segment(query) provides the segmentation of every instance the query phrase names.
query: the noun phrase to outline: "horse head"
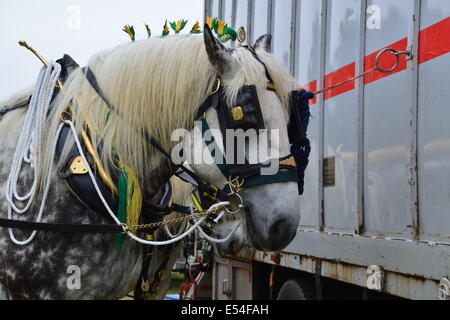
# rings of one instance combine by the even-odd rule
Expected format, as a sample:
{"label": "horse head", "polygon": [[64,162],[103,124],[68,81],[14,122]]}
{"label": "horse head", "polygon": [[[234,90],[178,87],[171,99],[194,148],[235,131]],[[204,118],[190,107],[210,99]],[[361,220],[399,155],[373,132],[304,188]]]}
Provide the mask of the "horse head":
{"label": "horse head", "polygon": [[[207,108],[199,125],[193,130],[198,132],[205,131],[201,126],[207,123],[210,133],[194,134],[191,142],[192,154],[203,155],[203,163],[198,162],[192,163],[192,167],[207,180],[233,194],[230,176],[235,177],[239,196],[230,198],[235,207],[241,206],[242,226],[234,236],[220,247],[229,252],[240,249],[244,241],[260,250],[282,250],[294,239],[300,218],[297,184],[293,179],[279,178],[287,172],[276,166],[281,163],[278,159],[289,159],[290,147],[287,130],[289,118],[289,95],[296,85],[295,80],[277,64],[270,53],[271,36],[267,35],[258,39],[253,47],[239,47],[233,50],[225,48],[212,34],[209,28],[205,26],[204,39],[208,62],[215,70],[214,78],[220,79],[212,85],[212,93],[219,87],[223,88],[218,99],[227,106]],[[226,137],[225,128],[235,133],[239,131],[246,136],[244,140],[235,139],[234,156],[229,157],[230,149],[228,143],[234,138]],[[218,227],[219,233],[226,234],[226,231],[236,226],[237,221],[230,221]],[[217,145],[214,156],[210,156],[211,138]],[[264,171],[267,167],[260,164],[275,164],[275,169]],[[217,163],[222,156],[216,157],[220,152],[224,153],[225,163]],[[243,163],[231,163],[238,158],[241,151]],[[227,113],[232,115],[231,120],[224,121],[224,117],[230,117]],[[247,174],[249,180],[238,179]],[[257,89],[252,93],[250,86]],[[250,119],[241,119],[246,116]],[[223,171],[224,166],[229,168]]]}

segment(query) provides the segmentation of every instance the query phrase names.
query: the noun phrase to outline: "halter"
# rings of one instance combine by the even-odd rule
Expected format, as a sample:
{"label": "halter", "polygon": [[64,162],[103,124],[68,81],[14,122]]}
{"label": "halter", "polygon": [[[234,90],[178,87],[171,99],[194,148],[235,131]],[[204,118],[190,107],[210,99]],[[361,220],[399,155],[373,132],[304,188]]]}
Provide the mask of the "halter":
{"label": "halter", "polygon": [[[217,78],[209,95],[196,112],[195,121],[201,121],[201,126],[202,138],[209,150],[212,158],[223,160],[219,163],[215,161],[215,164],[227,182],[227,183],[219,188],[211,184],[208,185],[215,191],[212,193],[199,190],[198,195],[199,199],[194,199],[194,202],[198,201],[200,205],[204,203],[210,204],[219,200],[223,201],[226,194],[226,198],[231,195],[237,194],[244,189],[269,184],[292,182],[298,182],[297,167],[294,159],[292,155],[273,160],[278,162],[278,171],[273,175],[262,175],[260,170],[271,166],[272,160],[264,163],[251,164],[247,163],[243,164],[236,164],[236,152],[233,160],[233,164],[228,163],[227,155],[220,152],[213,135],[208,143],[204,138],[205,134],[210,128],[206,119],[206,112],[213,108],[217,113],[224,147],[226,144],[226,130],[234,130],[239,129],[246,130],[251,129],[260,130],[264,129],[264,121],[258,96],[256,86],[252,85],[247,85],[242,87],[239,92],[234,106],[230,106],[226,100],[222,83],[221,78]],[[250,51],[257,61],[264,67],[267,80],[266,86],[267,90],[272,91],[276,93],[274,82],[266,65],[258,56],[255,50],[250,46],[243,47]],[[211,154],[213,149],[216,154]],[[210,147],[215,145],[215,149]]]}
{"label": "halter", "polygon": [[[200,203],[208,202],[227,201],[231,195],[238,193],[246,188],[269,184],[291,182],[298,182],[297,167],[292,155],[278,159],[279,169],[275,175],[261,175],[261,169],[269,167],[271,163],[246,164],[242,165],[228,164],[224,155],[222,164],[215,164],[228,182],[224,186],[218,187],[207,181],[194,172],[181,165],[173,163],[172,158],[156,139],[146,132],[143,138],[159,152],[169,160],[175,175],[187,182],[195,186],[198,192]],[[213,89],[198,109],[195,116],[195,120],[201,120],[202,126],[202,137],[210,128],[204,116],[207,111],[213,108],[217,111],[222,137],[225,143],[227,129],[264,129],[264,122],[258,97],[255,86],[243,86],[240,91],[235,108],[231,108],[226,101],[223,90],[222,82],[219,77],[213,85]],[[109,109],[120,116],[118,110],[109,100],[104,93],[91,69],[88,67],[83,70],[86,78],[92,87],[105,103]],[[264,66],[267,83],[267,89],[276,93],[274,82],[266,65],[258,56],[255,50],[251,46],[246,46],[258,62]],[[177,211],[186,207],[177,205]],[[212,140],[208,145],[215,143],[214,138]],[[188,210],[182,210],[183,214]],[[164,211],[173,211],[169,209]]]}
{"label": "halter", "polygon": [[[297,106],[301,104],[302,110],[307,110],[307,101],[312,96],[307,94],[299,98],[294,91],[291,95],[291,120],[288,126],[288,135],[293,146],[291,149],[292,155],[278,159],[279,165],[279,171],[273,176],[261,176],[261,169],[268,165],[261,163],[253,165],[248,164],[241,165],[229,164],[225,161],[223,165],[216,164],[224,176],[228,178],[228,183],[220,189],[182,165],[174,164],[171,157],[151,135],[145,132],[143,138],[170,161],[171,167],[175,175],[196,186],[201,201],[222,202],[211,205],[210,209],[204,212],[200,207],[202,214],[200,221],[196,222],[191,231],[201,224],[208,216],[224,209],[230,213],[227,205],[223,208],[225,202],[234,196],[240,201],[239,210],[243,208],[243,200],[239,194],[243,189],[261,185],[286,182],[299,182],[299,192],[302,193],[303,176],[310,150],[306,136],[307,120],[309,116],[309,110],[304,113],[298,114]],[[205,131],[209,128],[206,119],[203,115],[212,107],[217,111],[223,139],[226,139],[225,129],[237,129],[264,128],[264,123],[258,97],[255,86],[243,86],[239,93],[236,107],[230,108],[224,98],[220,77],[216,82],[215,88],[199,108],[195,118],[202,121]],[[95,149],[91,154],[94,158],[88,160],[83,153],[81,144],[68,112],[62,112],[61,117],[61,126],[62,130],[57,132],[62,141],[56,140],[60,146],[59,153],[71,129],[78,148],[73,147],[71,156],[80,153],[86,168],[74,168],[82,173],[74,177],[82,179],[74,184],[79,186],[83,183],[88,183],[89,188],[94,186],[104,205],[110,212],[111,217],[118,221],[111,210],[111,204],[118,201],[112,194],[110,185],[105,177],[94,176],[91,166],[96,166],[97,173],[102,171],[101,162],[95,158]],[[113,225],[54,224],[37,222],[37,223],[6,219],[0,219],[0,227],[38,231],[60,232],[67,233],[97,233],[110,234],[127,233],[130,237],[134,238],[128,226],[119,224]],[[192,213],[193,208],[174,204],[170,205],[170,192],[165,183],[166,190],[156,206],[149,203],[143,204],[142,217],[145,208],[150,209],[150,219],[162,220],[164,215],[175,211],[187,214]],[[143,250],[144,258],[140,276],[135,291],[135,298],[142,299],[151,257],[151,249],[144,245]],[[88,81],[96,92],[108,106],[111,111],[121,116],[117,109],[109,101],[100,86],[91,69],[88,67],[83,69]],[[64,68],[60,75],[62,83],[66,80],[69,73],[79,67],[67,54],[59,62]],[[246,47],[264,67],[266,72],[268,90],[275,91],[275,86],[266,65],[260,60],[253,48]],[[0,117],[9,111],[26,106],[26,101],[15,106],[1,110]],[[82,135],[85,148],[89,149],[92,145],[87,134],[83,130]],[[80,191],[78,193],[71,187],[69,178],[74,175],[65,176],[59,172],[61,178],[65,180],[71,190],[78,196]],[[85,198],[78,198],[81,202],[91,208],[85,201],[94,192],[88,192]],[[62,87],[60,81],[53,99]],[[294,135],[300,140],[294,141],[290,138]],[[111,195],[110,201],[106,200],[104,195]],[[89,172],[91,182],[86,174],[86,170]],[[193,201],[200,206],[195,196]]]}

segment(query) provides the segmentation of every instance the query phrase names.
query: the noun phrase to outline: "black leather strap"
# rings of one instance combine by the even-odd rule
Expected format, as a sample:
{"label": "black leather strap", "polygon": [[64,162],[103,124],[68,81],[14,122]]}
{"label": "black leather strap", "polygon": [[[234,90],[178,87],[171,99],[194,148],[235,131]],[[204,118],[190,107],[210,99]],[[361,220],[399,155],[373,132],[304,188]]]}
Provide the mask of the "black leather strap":
{"label": "black leather strap", "polygon": [[265,70],[266,76],[268,80],[270,83],[274,83],[273,79],[266,65],[259,57],[256,52],[254,48],[248,45],[246,47],[252,54],[256,60],[262,64]]}
{"label": "black leather strap", "polygon": [[4,219],[0,219],[0,227],[16,229],[53,232],[62,233],[80,233],[85,234],[89,233],[112,234],[123,233],[122,227],[118,225],[107,224],[103,225],[85,224],[59,224],[45,223],[29,222],[16,220]]}
{"label": "black leather strap", "polygon": [[14,105],[15,106],[5,106],[0,109],[0,118],[9,112],[26,106],[30,103],[31,97],[31,95],[28,99],[28,100],[23,101]]}

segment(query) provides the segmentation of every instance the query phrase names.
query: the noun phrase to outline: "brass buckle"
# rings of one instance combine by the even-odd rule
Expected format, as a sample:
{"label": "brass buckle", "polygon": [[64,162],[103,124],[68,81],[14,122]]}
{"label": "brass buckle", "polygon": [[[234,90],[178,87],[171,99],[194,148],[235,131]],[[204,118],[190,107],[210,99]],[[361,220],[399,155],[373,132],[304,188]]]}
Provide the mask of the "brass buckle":
{"label": "brass buckle", "polygon": [[241,192],[244,188],[243,187],[245,183],[245,179],[240,179],[240,177],[235,177],[233,180],[231,176],[230,175],[229,181],[228,183],[230,187],[231,193],[237,193]]}
{"label": "brass buckle", "polygon": [[218,200],[217,199],[218,194],[219,190],[216,186],[212,185],[208,185],[211,187],[215,190],[214,195],[209,194],[206,192],[204,192],[204,196],[205,196],[213,200],[214,201]]}
{"label": "brass buckle", "polygon": [[241,106],[237,106],[239,107],[236,107],[231,110],[234,121],[240,121],[244,119],[244,112],[242,107]]}
{"label": "brass buckle", "polygon": [[292,167],[297,167],[297,165],[293,156],[290,157],[279,162],[280,166],[281,165]]}

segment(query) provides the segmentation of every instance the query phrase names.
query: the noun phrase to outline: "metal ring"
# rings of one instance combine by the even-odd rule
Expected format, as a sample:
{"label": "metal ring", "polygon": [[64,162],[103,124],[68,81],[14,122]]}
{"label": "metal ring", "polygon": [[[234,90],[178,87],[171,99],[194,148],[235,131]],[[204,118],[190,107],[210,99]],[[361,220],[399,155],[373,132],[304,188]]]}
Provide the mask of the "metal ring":
{"label": "metal ring", "polygon": [[212,95],[216,94],[219,90],[221,86],[221,79],[219,78],[215,81],[217,81],[217,88],[213,91],[210,92],[210,95]]}
{"label": "metal ring", "polygon": [[237,193],[231,193],[227,196],[233,196],[233,195],[237,197],[240,202],[240,204],[238,206],[238,210],[233,212],[228,209],[228,207],[227,207],[224,209],[228,212],[226,213],[232,214],[236,214],[240,212],[243,206],[243,200],[241,196]]}
{"label": "metal ring", "polygon": [[[60,113],[60,118],[61,122],[62,122],[67,125],[69,125],[68,121],[71,121],[72,119],[72,115],[71,113],[67,111],[64,111]],[[68,117],[64,117],[65,114]]]}
{"label": "metal ring", "polygon": [[[375,65],[378,71],[385,73],[389,73],[394,71],[399,65],[400,61],[400,57],[399,56],[398,51],[392,48],[386,48],[379,52],[377,56],[375,61]],[[394,66],[391,69],[387,70],[383,69],[379,64],[381,56],[386,52],[391,52],[396,58],[396,62]]]}

